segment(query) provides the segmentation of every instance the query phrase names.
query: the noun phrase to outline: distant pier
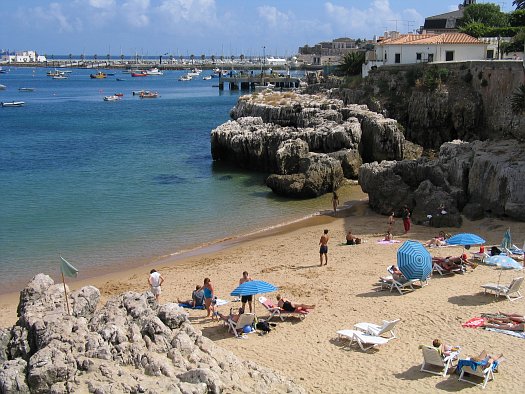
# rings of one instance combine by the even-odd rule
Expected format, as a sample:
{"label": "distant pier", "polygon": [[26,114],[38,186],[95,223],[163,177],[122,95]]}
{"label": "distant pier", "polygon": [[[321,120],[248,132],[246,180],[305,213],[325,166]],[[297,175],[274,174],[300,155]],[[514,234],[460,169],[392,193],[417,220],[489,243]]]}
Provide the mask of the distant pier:
{"label": "distant pier", "polygon": [[259,74],[253,75],[250,73],[245,73],[241,74],[234,74],[226,76],[221,76],[219,79],[219,90],[223,90],[226,83],[230,90],[254,90],[258,87],[263,88],[269,84],[273,85],[273,89],[287,89],[299,88],[300,79],[296,77],[292,77],[288,75],[270,74]]}

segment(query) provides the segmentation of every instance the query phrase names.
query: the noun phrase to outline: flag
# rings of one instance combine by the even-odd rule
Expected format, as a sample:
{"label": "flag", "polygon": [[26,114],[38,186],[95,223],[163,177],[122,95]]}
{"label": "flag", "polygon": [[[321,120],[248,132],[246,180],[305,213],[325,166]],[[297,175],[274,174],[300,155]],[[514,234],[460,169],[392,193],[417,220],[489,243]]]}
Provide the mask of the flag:
{"label": "flag", "polygon": [[60,255],[61,263],[61,270],[62,274],[68,277],[77,277],[78,271],[78,270],[62,257]]}

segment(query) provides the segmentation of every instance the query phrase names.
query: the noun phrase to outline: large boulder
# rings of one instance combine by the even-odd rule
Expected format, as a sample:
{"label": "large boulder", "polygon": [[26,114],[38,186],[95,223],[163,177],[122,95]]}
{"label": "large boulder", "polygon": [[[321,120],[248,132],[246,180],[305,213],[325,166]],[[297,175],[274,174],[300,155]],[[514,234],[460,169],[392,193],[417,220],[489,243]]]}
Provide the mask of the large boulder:
{"label": "large boulder", "polygon": [[22,359],[18,358],[18,359],[6,361],[0,365],[0,393],[5,394],[29,394],[30,391],[26,381],[26,373],[27,363]]}

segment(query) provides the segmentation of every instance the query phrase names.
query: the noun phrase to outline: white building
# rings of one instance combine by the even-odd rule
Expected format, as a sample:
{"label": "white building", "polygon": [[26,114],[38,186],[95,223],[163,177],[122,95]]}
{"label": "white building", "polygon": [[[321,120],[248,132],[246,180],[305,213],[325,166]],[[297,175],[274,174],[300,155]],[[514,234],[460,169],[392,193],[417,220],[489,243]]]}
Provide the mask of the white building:
{"label": "white building", "polygon": [[[37,62],[37,55],[35,51],[22,51],[20,52],[16,52],[15,55],[6,55],[2,60],[12,63],[26,63]],[[38,58],[44,58],[44,60],[38,60],[39,61],[45,61],[45,57],[43,56],[39,56]]]}
{"label": "white building", "polygon": [[376,44],[374,53],[368,56],[367,61],[363,65],[362,74],[364,78],[373,67],[379,67],[385,65],[408,64],[438,62],[444,62],[478,60],[483,60],[487,59],[487,44],[473,37],[463,33],[423,34],[405,34],[401,35],[396,33],[389,37],[384,39]]}

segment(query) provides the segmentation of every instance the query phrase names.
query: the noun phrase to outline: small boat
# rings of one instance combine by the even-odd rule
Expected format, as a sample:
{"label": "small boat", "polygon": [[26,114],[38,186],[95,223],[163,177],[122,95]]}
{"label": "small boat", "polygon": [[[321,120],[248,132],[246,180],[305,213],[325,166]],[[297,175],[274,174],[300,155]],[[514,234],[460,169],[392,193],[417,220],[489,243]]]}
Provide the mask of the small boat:
{"label": "small boat", "polygon": [[90,74],[90,78],[95,79],[103,79],[107,78],[107,74],[103,72],[99,71],[98,73],[94,74]]}
{"label": "small boat", "polygon": [[7,87],[4,85],[0,84],[0,90],[5,90]]}
{"label": "small boat", "polygon": [[127,79],[117,78],[116,77],[116,81],[124,81]]}
{"label": "small boat", "polygon": [[139,90],[141,91],[132,91],[132,95],[139,95],[145,91],[143,90]]}
{"label": "small boat", "polygon": [[263,91],[267,89],[272,90],[275,88],[275,85],[270,83],[265,84],[267,85],[256,85],[255,87],[255,91]]}
{"label": "small boat", "polygon": [[157,98],[158,96],[158,92],[144,91],[140,93],[139,97],[142,98]]}
{"label": "small boat", "polygon": [[32,92],[36,89],[32,88],[26,87],[22,87],[18,89],[21,92]]}
{"label": "small boat", "polygon": [[159,71],[159,69],[157,68],[152,68],[144,72],[150,76],[159,76],[163,75],[163,72]]}
{"label": "small boat", "polygon": [[56,80],[61,80],[68,79],[68,77],[64,75],[54,75],[52,78]]}
{"label": "small boat", "polygon": [[187,73],[187,75],[192,77],[195,76],[199,76],[201,74],[202,70],[197,68],[193,68],[190,72]]}
{"label": "small boat", "polygon": [[10,102],[2,102],[0,103],[2,107],[20,107],[25,105],[25,102],[21,101],[14,101]]}
{"label": "small boat", "polygon": [[206,80],[211,80],[212,79],[212,75],[208,75],[206,76],[205,76],[201,79]]}
{"label": "small boat", "polygon": [[188,81],[192,80],[192,77],[188,74],[184,74],[186,75],[182,75],[178,80],[181,81]]}
{"label": "small boat", "polygon": [[5,71],[1,66],[0,69],[0,74],[4,74],[7,73],[6,69]]}
{"label": "small boat", "polygon": [[125,95],[122,93],[115,93],[114,95],[118,97],[122,97]]}
{"label": "small boat", "polygon": [[102,99],[105,101],[116,101],[121,99],[121,97],[116,95],[112,95],[110,96],[106,96]]}
{"label": "small boat", "polygon": [[54,77],[55,76],[61,76],[65,75],[65,72],[56,69],[53,71],[49,71],[45,74],[48,76]]}
{"label": "small boat", "polygon": [[139,71],[135,72],[132,72],[131,75],[133,77],[146,77],[149,75],[145,72],[147,71]]}

